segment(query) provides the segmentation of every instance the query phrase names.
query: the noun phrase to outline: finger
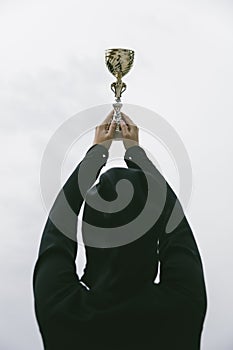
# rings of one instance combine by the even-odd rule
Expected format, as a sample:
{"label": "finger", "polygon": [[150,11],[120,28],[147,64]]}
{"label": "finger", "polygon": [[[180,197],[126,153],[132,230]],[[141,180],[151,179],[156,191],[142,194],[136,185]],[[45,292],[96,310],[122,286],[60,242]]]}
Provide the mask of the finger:
{"label": "finger", "polygon": [[116,121],[112,121],[109,128],[108,133],[108,137],[109,135],[112,139],[113,138],[115,130],[117,125]]}
{"label": "finger", "polygon": [[112,119],[114,114],[114,110],[112,110],[107,116],[101,124],[109,124],[110,123]]}
{"label": "finger", "polygon": [[108,131],[110,124],[111,123],[103,123],[98,126],[100,131]]}
{"label": "finger", "polygon": [[129,116],[122,112],[121,113],[123,117],[123,118],[127,124],[132,125],[136,125]]}
{"label": "finger", "polygon": [[125,120],[121,120],[120,122],[122,134],[124,137],[126,136],[128,132],[128,128],[125,122],[123,121]]}
{"label": "finger", "polygon": [[107,123],[105,122],[106,123],[102,122],[104,123],[98,125],[98,130],[101,132],[105,131],[108,132],[111,122],[111,121]]}

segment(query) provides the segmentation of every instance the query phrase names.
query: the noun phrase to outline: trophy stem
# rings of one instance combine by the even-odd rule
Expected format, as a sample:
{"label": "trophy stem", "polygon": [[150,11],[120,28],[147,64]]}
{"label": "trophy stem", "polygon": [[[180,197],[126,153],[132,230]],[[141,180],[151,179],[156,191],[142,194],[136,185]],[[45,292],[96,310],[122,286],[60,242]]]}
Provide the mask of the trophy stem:
{"label": "trophy stem", "polygon": [[120,128],[120,121],[122,117],[121,118],[121,113],[120,111],[123,105],[121,102],[120,98],[117,98],[115,103],[113,103],[114,112],[113,119],[117,123],[115,131],[114,139],[117,140],[123,139],[122,138],[122,134]]}

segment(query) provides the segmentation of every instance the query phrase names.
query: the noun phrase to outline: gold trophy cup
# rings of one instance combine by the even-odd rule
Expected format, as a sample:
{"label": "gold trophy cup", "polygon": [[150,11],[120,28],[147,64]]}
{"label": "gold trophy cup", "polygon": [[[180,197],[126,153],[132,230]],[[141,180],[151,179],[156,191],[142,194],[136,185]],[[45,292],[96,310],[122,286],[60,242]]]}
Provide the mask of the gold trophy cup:
{"label": "gold trophy cup", "polygon": [[113,49],[109,49],[105,50],[105,61],[109,71],[111,72],[116,79],[116,81],[111,84],[111,89],[115,95],[115,103],[113,103],[114,113],[113,118],[117,123],[116,130],[114,138],[118,139],[122,137],[120,129],[121,112],[120,111],[122,107],[121,98],[122,93],[126,90],[126,84],[122,81],[122,77],[128,73],[131,68],[133,64],[134,58],[134,52],[133,50],[118,48]]}

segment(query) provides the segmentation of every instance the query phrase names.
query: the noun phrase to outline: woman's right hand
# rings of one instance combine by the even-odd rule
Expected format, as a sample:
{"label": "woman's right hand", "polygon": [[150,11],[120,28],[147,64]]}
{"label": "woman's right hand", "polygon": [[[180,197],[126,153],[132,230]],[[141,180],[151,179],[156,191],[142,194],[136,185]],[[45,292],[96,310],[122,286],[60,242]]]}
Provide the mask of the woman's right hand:
{"label": "woman's right hand", "polygon": [[139,130],[136,124],[131,120],[129,116],[128,116],[122,112],[121,111],[121,115],[122,117],[120,123],[122,136],[123,138],[123,143],[126,150],[131,147],[135,145],[139,145]]}

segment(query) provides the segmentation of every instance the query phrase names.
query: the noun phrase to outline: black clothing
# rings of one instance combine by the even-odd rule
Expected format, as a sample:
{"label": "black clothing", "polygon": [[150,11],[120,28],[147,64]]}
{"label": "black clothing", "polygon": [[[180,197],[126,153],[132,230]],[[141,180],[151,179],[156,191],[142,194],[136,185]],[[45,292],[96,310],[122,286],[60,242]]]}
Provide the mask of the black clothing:
{"label": "black clothing", "polygon": [[[140,146],[133,146],[126,151],[124,159],[129,168],[114,168],[101,175],[99,184],[91,188],[108,158],[108,151],[103,145],[94,145],[87,152],[84,158],[75,169],[59,193],[52,208],[44,229],[33,277],[33,286],[35,302],[35,311],[45,350],[65,350],[82,349],[121,350],[149,349],[168,350],[172,349],[183,350],[200,350],[200,342],[207,304],[206,292],[201,258],[190,226],[185,216],[176,228],[169,234],[165,233],[165,228],[177,198],[171,188]],[[82,280],[90,289],[89,291],[80,281],[76,273],[75,261],[77,252],[76,232],[77,218],[85,194],[90,198],[94,198],[97,190],[107,200],[112,201],[116,196],[114,187],[120,177],[130,179],[140,194],[134,201],[134,211],[128,206],[124,215],[108,213],[100,215],[85,204],[83,219],[96,226],[116,227],[119,222],[123,225],[128,222],[142,210],[146,200],[145,179],[138,164],[142,165],[143,172],[148,174],[154,180],[152,188],[157,194],[147,213],[158,211],[157,201],[161,193],[162,184],[165,183],[167,191],[165,207],[156,223],[145,234],[128,244],[111,248],[104,248],[107,237],[103,237],[101,249],[92,245],[94,232],[83,223],[83,238],[86,245],[87,262]],[[160,284],[153,283],[157,273],[158,260],[160,264]],[[68,213],[64,204],[65,197],[75,214]],[[82,190],[78,185],[81,177]],[[59,227],[54,226],[58,221]]]}

